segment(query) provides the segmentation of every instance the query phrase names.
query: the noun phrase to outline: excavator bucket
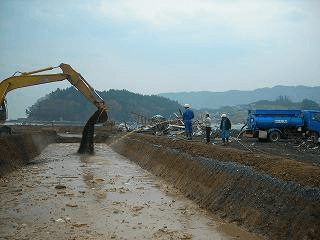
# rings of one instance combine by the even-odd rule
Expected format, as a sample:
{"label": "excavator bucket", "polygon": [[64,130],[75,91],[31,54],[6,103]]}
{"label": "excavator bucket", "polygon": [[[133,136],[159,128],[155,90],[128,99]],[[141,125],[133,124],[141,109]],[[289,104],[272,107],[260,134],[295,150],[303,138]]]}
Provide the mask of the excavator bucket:
{"label": "excavator bucket", "polygon": [[103,111],[101,111],[98,118],[96,123],[105,123],[107,121],[108,117],[107,113],[104,109]]}

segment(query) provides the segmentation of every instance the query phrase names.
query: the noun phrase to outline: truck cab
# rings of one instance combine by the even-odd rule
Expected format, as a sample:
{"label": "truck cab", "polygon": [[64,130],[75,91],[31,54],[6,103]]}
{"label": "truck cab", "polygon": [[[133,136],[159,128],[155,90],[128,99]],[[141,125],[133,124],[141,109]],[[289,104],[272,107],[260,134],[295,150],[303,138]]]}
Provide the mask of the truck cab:
{"label": "truck cab", "polygon": [[320,128],[320,111],[310,110],[304,110],[304,122],[306,130],[307,131],[308,131],[311,136],[315,138],[319,138]]}

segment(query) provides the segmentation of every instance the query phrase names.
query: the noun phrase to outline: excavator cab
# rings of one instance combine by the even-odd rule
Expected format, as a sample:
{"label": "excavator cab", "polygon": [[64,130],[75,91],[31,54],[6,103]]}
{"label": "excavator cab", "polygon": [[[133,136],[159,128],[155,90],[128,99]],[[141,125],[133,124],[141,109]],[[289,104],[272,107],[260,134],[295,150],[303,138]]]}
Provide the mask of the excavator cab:
{"label": "excavator cab", "polygon": [[0,123],[4,123],[6,121],[7,115],[6,106],[6,102],[5,99],[0,107]]}
{"label": "excavator cab", "polygon": [[[0,123],[4,123],[5,122],[7,117],[6,105],[6,101],[5,99],[0,107]],[[0,126],[0,137],[5,136],[6,136],[12,133],[11,127],[3,125],[5,126]]]}

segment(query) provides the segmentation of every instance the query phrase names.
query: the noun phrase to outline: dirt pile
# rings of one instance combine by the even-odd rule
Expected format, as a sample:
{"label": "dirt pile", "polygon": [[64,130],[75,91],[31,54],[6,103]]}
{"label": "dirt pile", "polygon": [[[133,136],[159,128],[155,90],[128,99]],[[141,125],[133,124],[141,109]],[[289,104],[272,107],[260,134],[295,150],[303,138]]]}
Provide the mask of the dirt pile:
{"label": "dirt pile", "polygon": [[301,162],[283,156],[249,152],[224,146],[207,145],[196,141],[175,140],[157,136],[137,134],[129,134],[112,146],[116,151],[138,163],[142,167],[165,179],[183,192],[201,206],[211,210],[220,216],[244,226],[254,232],[261,233],[273,239],[316,239],[320,234],[320,166]]}
{"label": "dirt pile", "polygon": [[16,133],[11,135],[5,136],[0,138],[0,177],[26,164],[28,164],[31,159],[40,154],[43,149],[51,142],[55,141],[56,135],[55,131],[39,131],[29,132],[27,131],[23,133]]}
{"label": "dirt pile", "polygon": [[[200,141],[188,141],[172,139],[166,137],[143,134],[129,134],[130,139],[134,139],[156,145],[160,145],[165,148],[174,149],[190,154],[191,156],[208,158],[226,162],[236,162],[251,167],[256,170],[272,176],[278,178],[289,181],[294,181],[303,185],[316,187],[320,187],[320,165],[311,163],[311,156],[303,152],[294,159],[288,154],[279,154],[280,144],[276,145],[272,144],[270,152],[262,152],[259,148],[252,152],[245,149],[247,148],[239,149],[237,143],[231,143],[227,145],[219,145],[205,144]],[[266,148],[271,146],[267,143],[260,143],[260,148]],[[313,157],[319,159],[319,155]],[[306,157],[310,159],[300,159]],[[283,148],[287,148],[286,144]],[[272,153],[279,152],[276,154]]]}

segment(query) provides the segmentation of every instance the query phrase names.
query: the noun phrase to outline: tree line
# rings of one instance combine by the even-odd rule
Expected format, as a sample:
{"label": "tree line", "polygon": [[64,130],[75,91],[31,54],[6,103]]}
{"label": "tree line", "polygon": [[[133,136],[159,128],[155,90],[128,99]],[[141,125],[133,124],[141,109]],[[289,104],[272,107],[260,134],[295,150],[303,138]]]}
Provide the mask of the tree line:
{"label": "tree line", "polygon": [[273,101],[263,100],[253,103],[254,106],[258,108],[258,107],[266,109],[271,108],[269,109],[276,108],[288,108],[292,109],[311,110],[320,110],[320,105],[314,101],[307,99],[305,99],[300,102],[295,102],[291,101],[290,97],[286,96],[279,96]]}
{"label": "tree line", "polygon": [[[178,110],[183,108],[178,102],[156,95],[145,95],[133,93],[126,90],[116,90],[113,89],[101,92],[97,91],[98,94],[103,98],[107,105],[109,110],[108,115],[110,121],[121,122],[130,122],[135,121],[135,113],[138,113],[146,117],[151,117],[159,114],[166,118],[168,118],[175,113],[180,111]],[[33,105],[26,110],[27,118],[30,121],[73,121],[84,122],[88,120],[92,114],[96,111],[96,107],[83,96],[78,90],[73,87],[70,87],[65,89],[58,89],[42,98],[41,98]]]}

